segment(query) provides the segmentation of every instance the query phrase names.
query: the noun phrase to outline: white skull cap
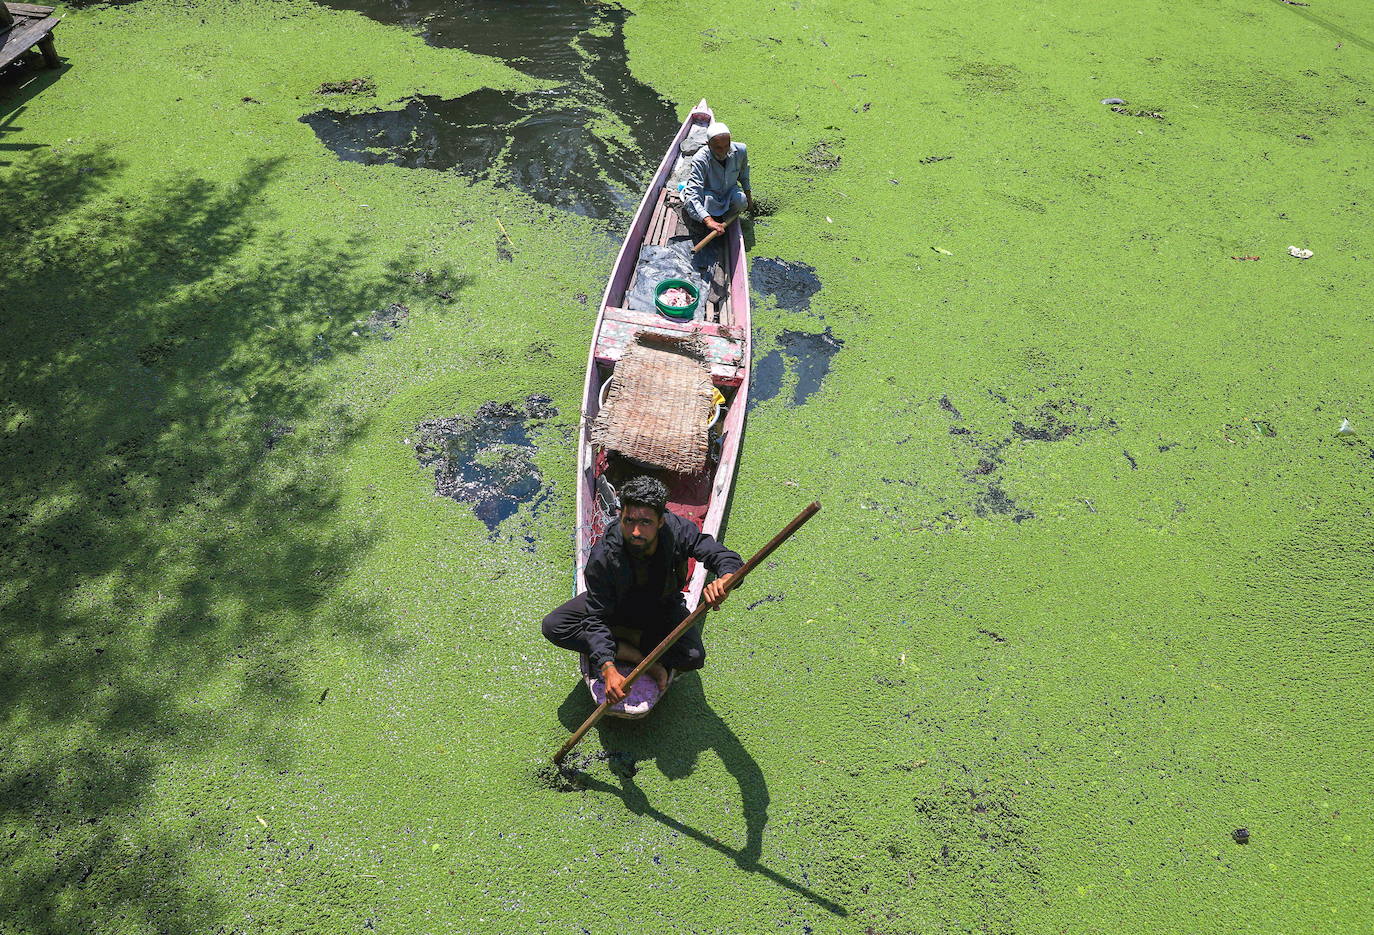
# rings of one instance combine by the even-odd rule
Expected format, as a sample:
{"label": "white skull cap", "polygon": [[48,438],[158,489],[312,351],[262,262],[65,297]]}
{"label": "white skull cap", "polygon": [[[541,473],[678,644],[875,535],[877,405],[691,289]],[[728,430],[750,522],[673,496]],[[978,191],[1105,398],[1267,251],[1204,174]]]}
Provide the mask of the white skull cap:
{"label": "white skull cap", "polygon": [[728,135],[730,132],[728,127],[724,124],[718,121],[712,121],[707,128],[707,136],[708,140],[720,135]]}

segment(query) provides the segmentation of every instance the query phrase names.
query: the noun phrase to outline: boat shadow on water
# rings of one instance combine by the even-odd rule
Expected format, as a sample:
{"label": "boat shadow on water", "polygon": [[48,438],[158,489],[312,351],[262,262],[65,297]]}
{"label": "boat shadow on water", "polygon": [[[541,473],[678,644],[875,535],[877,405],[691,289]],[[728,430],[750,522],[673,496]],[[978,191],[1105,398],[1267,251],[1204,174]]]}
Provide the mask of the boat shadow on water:
{"label": "boat shadow on water", "polygon": [[[698,673],[680,674],[652,716],[643,721],[602,720],[595,729],[603,751],[611,763],[634,764],[617,770],[620,786],[584,774],[578,783],[587,790],[617,796],[633,814],[649,817],[733,860],[741,870],[763,876],[833,914],[847,917],[847,909],[796,881],[759,862],[770,799],[765,774],[726,722],[709,706]],[[633,778],[639,767],[652,761],[670,781],[692,775],[701,753],[712,750],[740,786],[745,823],[745,845],[737,849],[655,807]],[[558,709],[559,719],[570,732],[580,726],[594,707],[583,685],[579,682]]]}

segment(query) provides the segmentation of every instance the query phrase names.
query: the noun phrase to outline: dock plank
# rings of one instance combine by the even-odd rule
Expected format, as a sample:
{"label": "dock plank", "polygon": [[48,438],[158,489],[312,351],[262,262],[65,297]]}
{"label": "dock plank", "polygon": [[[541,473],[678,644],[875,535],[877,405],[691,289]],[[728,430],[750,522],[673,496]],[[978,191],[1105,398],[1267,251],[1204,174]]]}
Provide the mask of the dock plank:
{"label": "dock plank", "polygon": [[[8,32],[0,35],[0,68],[9,65],[30,49],[39,45],[48,66],[54,67],[59,64],[53,47],[51,33],[60,21],[59,17],[50,16],[42,19],[22,18],[16,17],[15,23]],[[12,9],[12,5],[6,5]]]}

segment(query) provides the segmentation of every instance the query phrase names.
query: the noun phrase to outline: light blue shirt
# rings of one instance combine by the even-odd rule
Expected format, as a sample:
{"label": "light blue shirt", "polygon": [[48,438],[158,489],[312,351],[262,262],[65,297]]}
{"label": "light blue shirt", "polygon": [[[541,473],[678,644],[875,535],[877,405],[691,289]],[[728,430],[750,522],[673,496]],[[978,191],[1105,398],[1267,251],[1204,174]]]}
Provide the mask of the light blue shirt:
{"label": "light blue shirt", "polygon": [[683,191],[684,203],[689,213],[699,221],[703,221],[707,215],[717,216],[727,214],[738,191],[751,189],[746,148],[744,144],[732,141],[729,152],[724,162],[718,161],[706,145],[693,156],[690,174]]}

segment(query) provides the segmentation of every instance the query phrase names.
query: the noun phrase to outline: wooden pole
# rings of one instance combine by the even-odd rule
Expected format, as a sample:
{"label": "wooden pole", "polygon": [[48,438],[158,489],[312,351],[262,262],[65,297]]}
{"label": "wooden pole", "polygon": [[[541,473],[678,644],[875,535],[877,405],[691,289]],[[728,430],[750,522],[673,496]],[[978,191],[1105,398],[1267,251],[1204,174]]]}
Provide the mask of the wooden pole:
{"label": "wooden pole", "polygon": [[[731,578],[727,592],[737,587],[747,574],[793,534],[821,508],[819,502],[814,502],[809,505],[780,532],[741,567]],[[623,683],[626,690],[675,643],[678,638],[690,629],[709,608],[705,600],[684,620],[649,654],[634,669]],[[608,696],[553,756],[553,764],[560,765],[570,751],[613,705]]]}
{"label": "wooden pole", "polygon": [[720,235],[721,231],[717,230],[713,230],[693,247],[693,253],[699,252],[702,249],[715,238]]}

